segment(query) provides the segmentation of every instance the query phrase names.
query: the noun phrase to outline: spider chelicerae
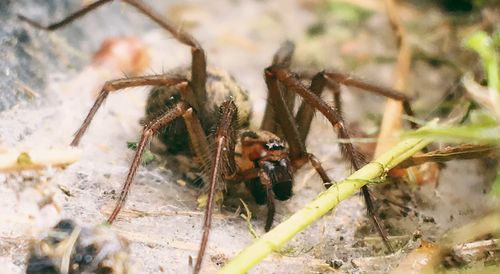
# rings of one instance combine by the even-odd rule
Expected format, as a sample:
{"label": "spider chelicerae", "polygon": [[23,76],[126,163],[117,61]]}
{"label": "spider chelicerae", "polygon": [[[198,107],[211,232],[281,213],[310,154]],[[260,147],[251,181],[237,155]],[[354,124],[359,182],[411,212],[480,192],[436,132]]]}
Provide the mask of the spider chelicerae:
{"label": "spider chelicerae", "polygon": [[[148,98],[145,123],[135,154],[116,206],[107,221],[113,223],[124,204],[146,146],[156,134],[165,144],[171,153],[191,154],[199,164],[210,166],[206,179],[208,193],[201,244],[194,269],[195,273],[199,272],[209,236],[215,191],[224,184],[244,183],[258,204],[266,204],[268,209],[265,230],[271,229],[275,212],[275,199],[286,200],[292,196],[293,174],[307,163],[311,164],[320,176],[325,187],[333,185],[318,159],[307,151],[304,141],[308,134],[314,112],[319,111],[328,119],[340,138],[350,138],[340,112],[340,85],[352,86],[400,101],[408,115],[413,116],[408,98],[398,91],[365,82],[355,77],[333,70],[324,70],[313,74],[305,72],[294,73],[289,67],[295,46],[290,42],[284,42],[274,56],[272,64],[264,70],[265,81],[268,89],[268,102],[260,129],[249,129],[251,108],[246,91],[241,88],[230,75],[221,70],[207,66],[205,53],[199,42],[187,32],[161,16],[140,0],[123,0],[168,31],[181,43],[191,47],[192,59],[191,68],[181,68],[166,74],[125,78],[105,82],[91,109],[75,135],[71,145],[77,146],[99,108],[110,93],[126,88],[141,86],[154,86]],[[34,26],[47,30],[56,30],[113,0],[99,0],[46,27],[23,16],[18,17]],[[392,250],[385,232],[376,216],[368,188],[364,186],[362,190],[369,214],[388,249]],[[343,155],[356,170],[364,164],[363,157],[351,143],[340,143]],[[327,88],[333,91],[335,108],[321,99],[322,91]],[[294,114],[295,95],[302,97],[302,103]],[[216,129],[214,136],[208,139],[212,128]],[[172,130],[161,130],[166,127],[175,128]]]}

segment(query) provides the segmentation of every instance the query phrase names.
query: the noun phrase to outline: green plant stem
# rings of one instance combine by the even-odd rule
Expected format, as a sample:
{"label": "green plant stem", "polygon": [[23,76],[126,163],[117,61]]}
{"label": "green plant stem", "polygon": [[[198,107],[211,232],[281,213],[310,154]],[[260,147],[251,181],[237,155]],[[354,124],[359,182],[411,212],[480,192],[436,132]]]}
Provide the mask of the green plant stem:
{"label": "green plant stem", "polygon": [[308,204],[285,221],[277,226],[245,249],[229,262],[218,272],[219,274],[228,273],[245,273],[261,261],[272,252],[275,251],[297,234],[318,219],[331,210],[342,201],[354,195],[364,185],[386,175],[387,171],[394,167],[420,150],[432,141],[432,139],[413,138],[403,141],[384,154],[374,161],[366,165],[354,173],[346,179],[334,185],[324,192],[319,195],[316,199]]}

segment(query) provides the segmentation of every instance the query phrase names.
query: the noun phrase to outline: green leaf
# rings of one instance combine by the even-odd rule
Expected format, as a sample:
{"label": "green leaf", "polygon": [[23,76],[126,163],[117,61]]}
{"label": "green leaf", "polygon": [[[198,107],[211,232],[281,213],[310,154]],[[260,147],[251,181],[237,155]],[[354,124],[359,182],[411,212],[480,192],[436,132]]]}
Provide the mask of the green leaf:
{"label": "green leaf", "polygon": [[325,33],[325,26],[323,22],[318,22],[309,26],[307,30],[307,34],[309,37],[313,37],[321,35]]}
{"label": "green leaf", "polygon": [[156,159],[156,157],[149,149],[145,149],[144,154],[142,156],[141,161],[141,165],[145,166],[152,162]]}
{"label": "green leaf", "polygon": [[432,138],[450,142],[464,142],[496,145],[500,144],[500,125],[495,124],[486,126],[473,124],[475,125],[470,125],[451,127],[443,127],[423,129],[418,131],[407,132],[402,134],[402,138]]}
{"label": "green leaf", "polygon": [[489,59],[490,59],[492,54],[491,48],[492,44],[492,40],[491,39],[486,32],[480,31],[476,32],[475,32],[465,39],[465,45],[466,47],[475,51],[482,57],[480,58]]}
{"label": "green leaf", "polygon": [[487,111],[483,109],[475,109],[477,110],[472,110],[469,115],[469,118],[470,124],[479,127],[479,126],[488,127],[500,126],[499,124],[498,126],[498,121]]}
{"label": "green leaf", "polygon": [[496,31],[492,38],[486,32],[480,31],[477,32],[475,32],[464,40],[464,45],[468,48],[473,50],[477,52],[481,58],[482,63],[487,76],[488,83],[488,87],[498,93],[500,88],[500,76],[498,68],[499,62],[498,51],[497,53],[496,47],[499,42],[500,31]]}
{"label": "green leaf", "polygon": [[127,148],[132,150],[136,150],[137,148],[137,142],[127,142]]}
{"label": "green leaf", "polygon": [[[141,158],[141,165],[145,166],[146,165],[147,165],[157,159],[156,158],[156,157],[148,148],[144,149],[144,152]],[[127,142],[127,148],[135,151],[136,149],[137,151],[137,142]]]}

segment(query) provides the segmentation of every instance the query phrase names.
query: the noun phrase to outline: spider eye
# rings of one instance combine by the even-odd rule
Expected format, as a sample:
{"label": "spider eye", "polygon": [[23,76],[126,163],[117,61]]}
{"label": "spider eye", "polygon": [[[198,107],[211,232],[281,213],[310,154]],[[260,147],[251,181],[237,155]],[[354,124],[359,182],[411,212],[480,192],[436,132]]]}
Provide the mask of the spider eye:
{"label": "spider eye", "polygon": [[284,143],[276,139],[271,139],[264,145],[267,150],[272,151],[280,150],[284,149]]}

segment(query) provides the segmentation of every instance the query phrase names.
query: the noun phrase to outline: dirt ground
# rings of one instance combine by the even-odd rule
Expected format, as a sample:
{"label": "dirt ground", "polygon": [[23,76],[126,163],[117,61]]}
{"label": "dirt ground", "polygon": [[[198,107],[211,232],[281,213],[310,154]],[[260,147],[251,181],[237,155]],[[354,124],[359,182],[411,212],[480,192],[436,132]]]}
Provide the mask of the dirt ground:
{"label": "dirt ground", "polygon": [[[0,63],[1,73],[0,151],[30,151],[42,148],[60,148],[67,145],[93,102],[93,97],[105,80],[124,76],[122,71],[103,71],[91,66],[92,57],[106,37],[135,36],[146,48],[151,59],[143,74],[152,74],[189,64],[191,51],[122,2],[112,3],[59,31],[49,33],[35,29],[14,17],[17,12],[44,22],[57,20],[88,1],[52,1],[43,4],[26,1],[8,1],[1,11],[3,47],[6,51]],[[274,53],[286,39],[296,42],[297,48],[292,67],[319,69],[329,67],[345,71],[382,85],[391,86],[397,48],[383,5],[354,0],[354,6],[363,8],[346,17],[317,9],[318,1],[222,1],[146,1],[158,11],[191,32],[205,48],[209,64],[225,69],[248,91],[253,107],[252,127],[259,127],[267,97],[262,70],[270,64]],[[133,154],[126,142],[136,142],[139,138],[148,88],[134,88],[111,95],[96,116],[80,146],[81,159],[66,168],[0,174],[0,262],[6,273],[23,273],[30,241],[37,239],[62,218],[70,218],[83,225],[96,225],[103,222],[111,211],[127,172]],[[196,207],[199,191],[176,172],[171,159],[158,157],[155,161],[139,169],[125,208],[112,228],[130,242],[134,273],[190,273],[189,256],[195,258],[201,236],[203,210]],[[367,217],[362,196],[355,196],[343,202],[334,210],[295,237],[282,251],[269,257],[249,273],[336,273],[328,262],[337,262],[342,273],[385,273],[397,264],[399,257],[384,265],[364,263],[364,257],[384,255],[383,246]],[[401,248],[418,229],[427,240],[436,240],[446,231],[479,215],[486,206],[485,194],[489,188],[491,168],[481,160],[449,162],[441,173],[438,185],[417,186],[405,183],[401,190],[411,193],[411,206],[420,214],[390,214],[385,222],[394,243]],[[447,28],[452,26],[439,8],[406,6],[402,11],[416,57],[411,72],[409,90],[418,119],[429,120],[440,101],[457,83],[459,74],[452,66],[432,64],[431,58],[448,58],[458,48],[445,43],[454,43]],[[253,240],[245,221],[236,214],[234,207],[226,207],[215,214],[203,271],[212,274]],[[308,150],[320,158],[332,179],[339,180],[349,174],[350,168],[340,155],[333,131],[325,119],[317,114],[307,144]],[[368,134],[377,133],[384,102],[382,98],[353,89],[344,89],[343,95],[345,117],[349,124]],[[275,223],[279,223],[324,190],[319,177],[307,166],[296,174],[293,197],[288,201],[278,202]],[[265,210],[249,200],[254,218],[252,223],[258,234],[264,234]],[[382,206],[383,195],[376,193],[377,205]],[[325,100],[332,102],[331,94],[325,94]]]}

